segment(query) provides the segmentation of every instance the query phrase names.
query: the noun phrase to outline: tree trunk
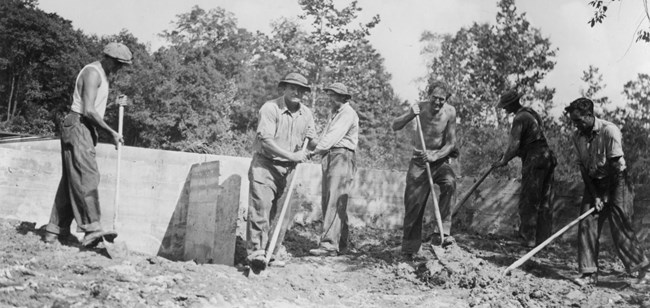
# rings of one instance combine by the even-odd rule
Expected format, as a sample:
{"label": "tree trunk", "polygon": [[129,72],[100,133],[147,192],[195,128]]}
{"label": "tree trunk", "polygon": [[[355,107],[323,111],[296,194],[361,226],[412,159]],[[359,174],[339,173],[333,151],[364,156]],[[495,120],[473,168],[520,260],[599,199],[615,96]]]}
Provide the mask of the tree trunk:
{"label": "tree trunk", "polygon": [[16,78],[15,75],[12,75],[12,79],[10,93],[8,98],[7,107],[7,117],[6,121],[9,121],[11,118],[11,111],[13,95],[14,91],[15,81]]}

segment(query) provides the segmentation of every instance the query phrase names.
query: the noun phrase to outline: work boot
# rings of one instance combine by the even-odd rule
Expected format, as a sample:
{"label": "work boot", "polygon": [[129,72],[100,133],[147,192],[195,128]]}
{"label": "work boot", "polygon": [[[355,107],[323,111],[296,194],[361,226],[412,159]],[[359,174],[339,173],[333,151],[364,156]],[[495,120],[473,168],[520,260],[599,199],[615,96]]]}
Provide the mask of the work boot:
{"label": "work boot", "polygon": [[265,257],[266,251],[264,250],[257,250],[249,254],[246,258],[247,262],[250,267],[255,270],[262,270],[266,268],[266,261]]}
{"label": "work boot", "polygon": [[573,282],[577,284],[581,287],[594,286],[598,283],[597,274],[593,273],[585,273],[580,276],[573,279]]}
{"label": "work boot", "polygon": [[97,230],[98,231],[86,232],[85,231],[85,235],[81,242],[82,246],[88,248],[92,248],[96,246],[100,242],[105,239],[110,242],[111,242],[117,237],[117,233],[113,231],[109,231]]}
{"label": "work boot", "polygon": [[313,256],[337,256],[338,254],[337,250],[335,249],[330,249],[323,247],[318,247],[320,248],[312,249],[308,252]]}
{"label": "work boot", "polygon": [[46,231],[45,232],[42,238],[43,242],[48,243],[46,244],[51,244],[58,241],[59,237],[58,234],[53,233]]}
{"label": "work boot", "polygon": [[650,275],[648,272],[650,269],[650,265],[649,265],[639,270],[637,277],[635,281],[632,285],[635,288],[641,288],[650,286]]}

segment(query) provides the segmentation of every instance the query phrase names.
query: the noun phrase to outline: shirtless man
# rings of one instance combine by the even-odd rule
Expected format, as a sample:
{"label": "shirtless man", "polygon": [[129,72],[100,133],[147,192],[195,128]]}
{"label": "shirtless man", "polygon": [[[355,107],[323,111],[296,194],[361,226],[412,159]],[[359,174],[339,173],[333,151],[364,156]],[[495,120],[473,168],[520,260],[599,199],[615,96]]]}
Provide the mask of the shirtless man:
{"label": "shirtless man", "polygon": [[419,114],[427,152],[422,151],[421,143],[415,122],[413,122],[411,130],[411,143],[414,149],[406,178],[406,187],[404,196],[405,214],[404,218],[402,252],[407,258],[411,258],[419,251],[422,240],[422,225],[425,206],[431,189],[428,182],[425,163],[429,164],[431,169],[433,182],[439,186],[441,192],[439,202],[445,240],[445,244],[453,243],[454,239],[449,236],[451,225],[451,206],[455,201],[456,177],[449,163],[449,158],[457,154],[456,145],[456,111],[454,107],[446,103],[450,93],[446,84],[435,80],[429,86],[427,92],[427,101],[417,103],[411,106],[409,111],[394,120],[392,128],[396,131],[402,129]]}

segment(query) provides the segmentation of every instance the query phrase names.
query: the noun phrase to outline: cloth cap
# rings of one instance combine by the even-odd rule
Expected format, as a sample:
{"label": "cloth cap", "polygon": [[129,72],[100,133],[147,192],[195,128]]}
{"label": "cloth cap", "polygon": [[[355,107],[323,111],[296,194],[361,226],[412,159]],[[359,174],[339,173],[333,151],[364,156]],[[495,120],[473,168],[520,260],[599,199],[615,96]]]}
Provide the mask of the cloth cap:
{"label": "cloth cap", "polygon": [[329,90],[341,95],[351,98],[351,96],[349,93],[347,88],[344,84],[340,83],[334,83],[324,89],[325,90]]}
{"label": "cloth cap", "polygon": [[282,86],[283,83],[297,85],[307,89],[307,91],[311,91],[311,86],[309,86],[306,77],[298,73],[289,73],[280,81],[278,85]]}
{"label": "cloth cap", "polygon": [[503,108],[519,100],[523,95],[524,94],[517,93],[515,90],[511,90],[501,96],[500,99],[499,103],[497,104],[497,108]]}
{"label": "cloth cap", "polygon": [[115,42],[111,42],[104,47],[103,53],[108,56],[117,60],[122,63],[128,64],[132,64],[132,54],[128,47],[123,44]]}

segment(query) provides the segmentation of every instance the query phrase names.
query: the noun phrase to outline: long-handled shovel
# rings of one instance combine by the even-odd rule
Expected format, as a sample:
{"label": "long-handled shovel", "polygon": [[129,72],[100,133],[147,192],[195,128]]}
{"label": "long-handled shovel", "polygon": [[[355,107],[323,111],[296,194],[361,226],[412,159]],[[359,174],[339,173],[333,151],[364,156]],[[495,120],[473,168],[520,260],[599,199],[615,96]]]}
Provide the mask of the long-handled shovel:
{"label": "long-handled shovel", "polygon": [[595,211],[595,208],[591,208],[576,219],[554,234],[542,243],[529,252],[511,265],[503,271],[502,275],[506,275],[512,270],[520,266],[521,265],[546,246],[552,241],[564,233],[576,224],[577,224],[585,218],[590,215]]}
{"label": "long-handled shovel", "polygon": [[[113,233],[116,234],[116,227],[119,209],[119,203],[121,159],[122,147],[119,142],[117,145],[117,158],[116,165],[117,163],[116,176],[116,185],[114,199],[114,203],[112,227]],[[116,235],[110,238],[104,237],[104,245],[110,257],[113,259],[128,256],[128,250],[125,243],[121,241],[114,242],[114,241]],[[123,132],[123,126],[124,106],[126,106],[127,102],[126,96],[120,95],[117,100],[119,107],[118,128],[118,132],[121,136]]]}
{"label": "long-handled shovel", "polygon": [[[302,164],[298,163],[295,170],[289,185],[285,199],[280,213],[270,242],[265,256],[265,263],[264,267],[268,266],[273,254],[282,227],[282,223],[287,210],[292,192],[295,185],[295,180],[299,173],[301,165]],[[302,149],[304,151],[308,144],[308,140],[305,140]]]}
{"label": "long-handled shovel", "polygon": [[454,216],[458,213],[458,209],[463,205],[472,194],[493,170],[496,167],[492,166],[477,180],[469,190],[470,191],[466,192],[460,200],[454,207],[455,211],[453,216]]}
{"label": "long-handled shovel", "polygon": [[[444,241],[444,232],[443,227],[442,220],[439,208],[438,203],[434,189],[434,185],[432,177],[432,173],[428,161],[425,166],[427,172],[427,176],[430,186],[434,209],[436,219],[441,241],[441,246]],[[423,153],[426,153],[426,146],[424,138],[420,120],[419,115],[415,116],[418,131],[421,143]]]}

